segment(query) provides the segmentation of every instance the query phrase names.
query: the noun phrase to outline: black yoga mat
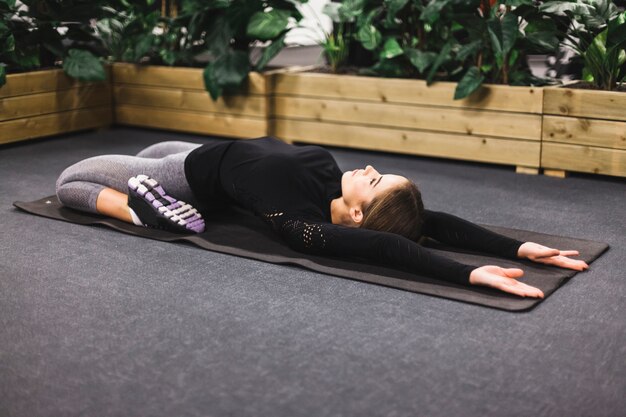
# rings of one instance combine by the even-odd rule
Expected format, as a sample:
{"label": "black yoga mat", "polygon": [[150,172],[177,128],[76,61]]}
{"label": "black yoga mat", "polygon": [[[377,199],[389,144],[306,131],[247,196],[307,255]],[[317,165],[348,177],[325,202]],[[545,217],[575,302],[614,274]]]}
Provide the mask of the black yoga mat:
{"label": "black yoga mat", "polygon": [[[204,249],[273,263],[297,265],[318,272],[435,296],[511,311],[519,311],[531,309],[539,303],[541,299],[523,298],[483,287],[458,285],[375,264],[363,259],[350,259],[309,255],[292,250],[258,218],[241,210],[211,216],[204,233],[193,235],[183,235],[135,226],[113,219],[78,211],[63,207],[54,195],[31,202],[14,202],[15,206],[29,213],[79,224],[92,225],[100,224],[122,232],[148,238],[170,242],[182,241],[192,243]],[[574,271],[538,264],[522,260],[514,261],[446,247],[429,239],[425,245],[442,254],[463,263],[478,266],[493,264],[505,267],[518,267],[524,270],[525,274],[521,281],[541,289],[547,298],[566,280],[575,275]],[[524,241],[531,241],[561,249],[574,249],[580,252],[580,258],[590,263],[609,248],[605,243],[485,225],[490,230]],[[580,278],[584,280],[584,272]]]}

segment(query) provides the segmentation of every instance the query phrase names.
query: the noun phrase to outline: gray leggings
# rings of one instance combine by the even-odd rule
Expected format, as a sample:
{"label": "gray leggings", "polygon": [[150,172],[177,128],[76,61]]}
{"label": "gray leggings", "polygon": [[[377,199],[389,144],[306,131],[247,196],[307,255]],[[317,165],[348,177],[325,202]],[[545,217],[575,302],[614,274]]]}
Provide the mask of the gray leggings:
{"label": "gray leggings", "polygon": [[140,174],[144,174],[156,179],[171,196],[192,204],[196,204],[184,172],[184,162],[190,151],[202,145],[187,142],[175,141],[156,143],[139,152],[136,156],[122,155],[102,155],[83,160],[69,167],[63,171],[56,183],[56,194],[63,205],[83,211],[96,213],[96,201],[99,194],[104,188],[111,188],[124,193],[128,190],[128,180],[132,177]]}

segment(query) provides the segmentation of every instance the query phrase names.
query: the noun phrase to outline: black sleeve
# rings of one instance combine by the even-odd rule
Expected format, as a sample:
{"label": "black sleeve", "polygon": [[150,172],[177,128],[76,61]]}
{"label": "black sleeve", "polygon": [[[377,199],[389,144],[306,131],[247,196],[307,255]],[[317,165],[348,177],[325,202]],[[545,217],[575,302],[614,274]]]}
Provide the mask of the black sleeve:
{"label": "black sleeve", "polygon": [[518,250],[523,242],[498,234],[475,224],[450,214],[425,210],[425,214],[423,230],[423,234],[445,244],[461,248],[479,251],[500,256],[511,259],[516,259]]}
{"label": "black sleeve", "polygon": [[290,247],[298,251],[306,253],[344,257],[355,257],[364,258],[384,265],[414,273],[426,275],[434,278],[462,284],[468,284],[471,271],[477,267],[462,264],[438,255],[432,251],[402,236],[396,234],[343,226],[327,223],[297,219],[287,219],[282,217],[272,219],[273,227],[286,241]]}

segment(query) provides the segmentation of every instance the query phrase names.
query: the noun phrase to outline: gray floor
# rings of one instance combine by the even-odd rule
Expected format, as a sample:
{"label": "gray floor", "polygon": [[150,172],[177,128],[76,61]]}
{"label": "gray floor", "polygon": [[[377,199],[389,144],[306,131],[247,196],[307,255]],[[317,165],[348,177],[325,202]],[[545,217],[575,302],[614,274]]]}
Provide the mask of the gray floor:
{"label": "gray floor", "polygon": [[564,180],[515,174],[512,168],[334,148],[330,149],[343,171],[369,163],[381,170],[408,176],[420,184],[428,208],[448,211],[474,221],[608,242],[612,248],[585,273],[579,274],[530,313],[510,313],[397,290],[201,250],[194,247],[139,239],[102,228],[80,226],[31,216],[11,208],[14,200],[31,200],[53,193],[55,179],[64,167],[83,158],[104,153],[131,154],[152,143],[170,138],[203,142],[202,137],[145,130],[119,128],[0,147],[0,416],[486,416],[617,416],[626,414],[626,331],[625,304],[626,184],[622,179],[577,175]]}

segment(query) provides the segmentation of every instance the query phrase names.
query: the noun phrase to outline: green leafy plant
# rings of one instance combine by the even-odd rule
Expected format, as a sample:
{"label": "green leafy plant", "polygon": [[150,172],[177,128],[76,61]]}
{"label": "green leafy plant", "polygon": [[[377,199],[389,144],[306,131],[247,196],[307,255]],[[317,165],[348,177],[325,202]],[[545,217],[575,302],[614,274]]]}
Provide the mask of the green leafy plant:
{"label": "green leafy plant", "polygon": [[[62,62],[66,73],[75,78],[87,81],[103,80],[105,76],[101,55],[106,52],[100,40],[96,35],[93,23],[99,12],[101,5],[100,1],[78,0],[57,1],[51,0],[22,0],[19,5],[15,0],[0,0],[0,14],[2,18],[0,25],[0,72],[5,75],[7,71],[23,71],[37,68],[54,66]],[[5,77],[0,75],[0,83],[5,82]]]}
{"label": "green leafy plant", "polygon": [[339,14],[356,21],[355,38],[366,50],[370,50],[375,60],[374,65],[360,72],[365,74],[394,77],[407,77],[424,78],[431,82],[436,78],[445,78],[460,71],[452,59],[453,32],[457,29],[452,23],[453,4],[463,9],[463,4],[449,0],[386,0],[382,1],[350,0],[342,3]]}
{"label": "green leafy plant", "polygon": [[324,35],[324,39],[319,43],[323,48],[326,59],[330,66],[333,73],[337,73],[340,69],[346,65],[349,53],[349,48],[352,38],[350,19],[345,17],[340,11],[342,4],[330,2],[324,8],[323,13],[330,17],[333,23],[333,29],[329,32],[319,25]]}
{"label": "green leafy plant", "polygon": [[548,81],[533,76],[525,60],[528,54],[554,52],[559,46],[558,28],[550,13],[541,11],[538,2],[530,0],[345,0],[338,9],[338,15],[353,19],[355,23],[355,39],[366,49],[371,51],[376,61],[371,67],[362,69],[360,73],[383,76],[425,79],[429,85],[436,80],[459,81],[454,98],[459,99],[469,96],[485,82],[518,85],[541,85]]}
{"label": "green leafy plant", "polygon": [[583,61],[583,80],[590,82],[598,89],[615,90],[618,83],[626,81],[626,13],[619,11],[613,2],[606,0],[576,0],[574,1],[554,1],[548,2],[541,6],[542,10],[561,16],[566,16],[569,23],[563,32],[564,39],[563,44],[573,50]]}
{"label": "green leafy plant", "polygon": [[[187,28],[194,42],[204,46],[210,57],[204,71],[205,86],[213,99],[217,99],[222,93],[237,90],[241,85],[251,70],[262,71],[266,66],[285,46],[285,38],[290,28],[290,21],[298,22],[302,17],[296,5],[307,1],[269,0],[263,2],[240,0],[216,0],[207,2],[206,0],[187,0],[182,3],[182,9],[189,21]],[[264,49],[258,58],[252,60],[252,53],[256,43],[264,43]]]}
{"label": "green leafy plant", "polygon": [[456,15],[457,23],[463,28],[460,48],[456,52],[456,58],[463,63],[464,71],[455,91],[455,99],[460,99],[468,96],[486,82],[497,84],[522,85],[542,85],[550,81],[533,76],[527,64],[527,55],[540,53],[551,54],[558,50],[559,41],[557,24],[550,13],[540,10],[539,3],[532,0],[499,0],[493,3],[486,0],[480,0],[474,14]]}
{"label": "green leafy plant", "polygon": [[[244,0],[182,0],[177,4],[175,16],[164,15],[153,7],[154,0],[129,1],[119,0],[128,6],[107,8],[107,17],[97,24],[114,59],[139,63],[204,67],[204,80],[206,88],[214,101],[225,92],[234,92],[240,88],[250,71],[262,71],[273,57],[285,46],[284,41],[291,23],[302,18],[296,6],[307,0],[268,0],[263,2]],[[264,43],[263,51],[257,57],[255,44]]]}

